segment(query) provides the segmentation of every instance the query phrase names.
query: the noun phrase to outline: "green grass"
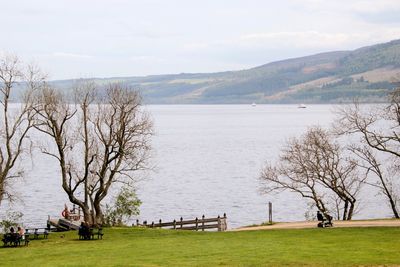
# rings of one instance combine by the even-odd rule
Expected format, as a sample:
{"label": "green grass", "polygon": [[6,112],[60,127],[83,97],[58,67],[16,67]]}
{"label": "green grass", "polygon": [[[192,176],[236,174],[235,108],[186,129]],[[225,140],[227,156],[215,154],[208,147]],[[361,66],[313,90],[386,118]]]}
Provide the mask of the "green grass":
{"label": "green grass", "polygon": [[104,229],[104,239],[87,241],[77,239],[77,232],[59,233],[51,233],[48,240],[34,240],[30,242],[29,247],[7,248],[0,248],[0,266],[274,266],[278,265],[291,266],[343,266],[400,265],[400,228],[394,227],[378,228],[347,228],[257,231],[239,232],[190,232],[167,230],[124,228]]}

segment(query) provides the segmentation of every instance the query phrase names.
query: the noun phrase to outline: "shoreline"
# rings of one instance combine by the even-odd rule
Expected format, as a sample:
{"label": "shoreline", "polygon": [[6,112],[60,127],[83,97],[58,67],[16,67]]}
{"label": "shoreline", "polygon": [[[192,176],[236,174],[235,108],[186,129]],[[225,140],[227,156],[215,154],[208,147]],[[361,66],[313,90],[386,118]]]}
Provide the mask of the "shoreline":
{"label": "shoreline", "polygon": [[[248,226],[227,230],[230,231],[247,231],[262,230],[285,229],[304,229],[317,228],[318,221],[299,221],[297,222],[277,222],[271,225],[257,226]],[[375,219],[373,220],[361,220],[347,221],[333,220],[333,228],[356,227],[400,227],[400,219]]]}

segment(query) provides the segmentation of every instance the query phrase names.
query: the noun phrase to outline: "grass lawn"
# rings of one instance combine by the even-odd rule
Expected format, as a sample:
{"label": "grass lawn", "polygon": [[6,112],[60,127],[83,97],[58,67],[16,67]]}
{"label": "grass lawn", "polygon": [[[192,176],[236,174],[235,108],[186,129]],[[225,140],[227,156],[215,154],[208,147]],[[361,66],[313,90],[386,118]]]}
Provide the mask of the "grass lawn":
{"label": "grass lawn", "polygon": [[0,266],[219,266],[274,266],[278,265],[295,266],[321,266],[400,265],[400,227],[378,227],[376,228],[350,228],[278,230],[234,232],[196,232],[150,229],[124,228],[116,228],[104,229],[104,240],[78,240],[77,232],[57,233],[51,233],[48,240],[32,240],[28,247],[8,248],[0,248]]}

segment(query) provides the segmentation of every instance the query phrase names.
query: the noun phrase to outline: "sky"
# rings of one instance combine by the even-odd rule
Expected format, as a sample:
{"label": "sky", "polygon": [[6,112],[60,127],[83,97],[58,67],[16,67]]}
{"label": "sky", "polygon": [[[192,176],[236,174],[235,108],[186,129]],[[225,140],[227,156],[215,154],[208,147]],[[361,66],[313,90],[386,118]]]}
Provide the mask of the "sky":
{"label": "sky", "polygon": [[47,72],[50,79],[88,78],[93,77],[120,77],[178,73],[211,72],[246,69],[279,60],[337,50],[350,50],[400,38],[400,0],[282,0],[278,1],[260,0],[130,0],[12,0],[0,0],[0,23],[2,27],[0,34],[0,54],[11,53],[16,55],[26,62],[34,62]]}

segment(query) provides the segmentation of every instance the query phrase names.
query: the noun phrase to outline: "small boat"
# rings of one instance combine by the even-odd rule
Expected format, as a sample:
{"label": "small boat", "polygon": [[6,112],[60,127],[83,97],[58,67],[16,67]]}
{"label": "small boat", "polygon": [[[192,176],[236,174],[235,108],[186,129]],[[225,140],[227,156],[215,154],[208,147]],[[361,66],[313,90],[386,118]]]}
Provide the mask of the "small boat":
{"label": "small boat", "polygon": [[307,107],[303,104],[301,104],[297,107],[300,108],[305,108]]}
{"label": "small boat", "polygon": [[252,102],[254,103],[250,104],[254,107],[256,106],[256,103]]}

